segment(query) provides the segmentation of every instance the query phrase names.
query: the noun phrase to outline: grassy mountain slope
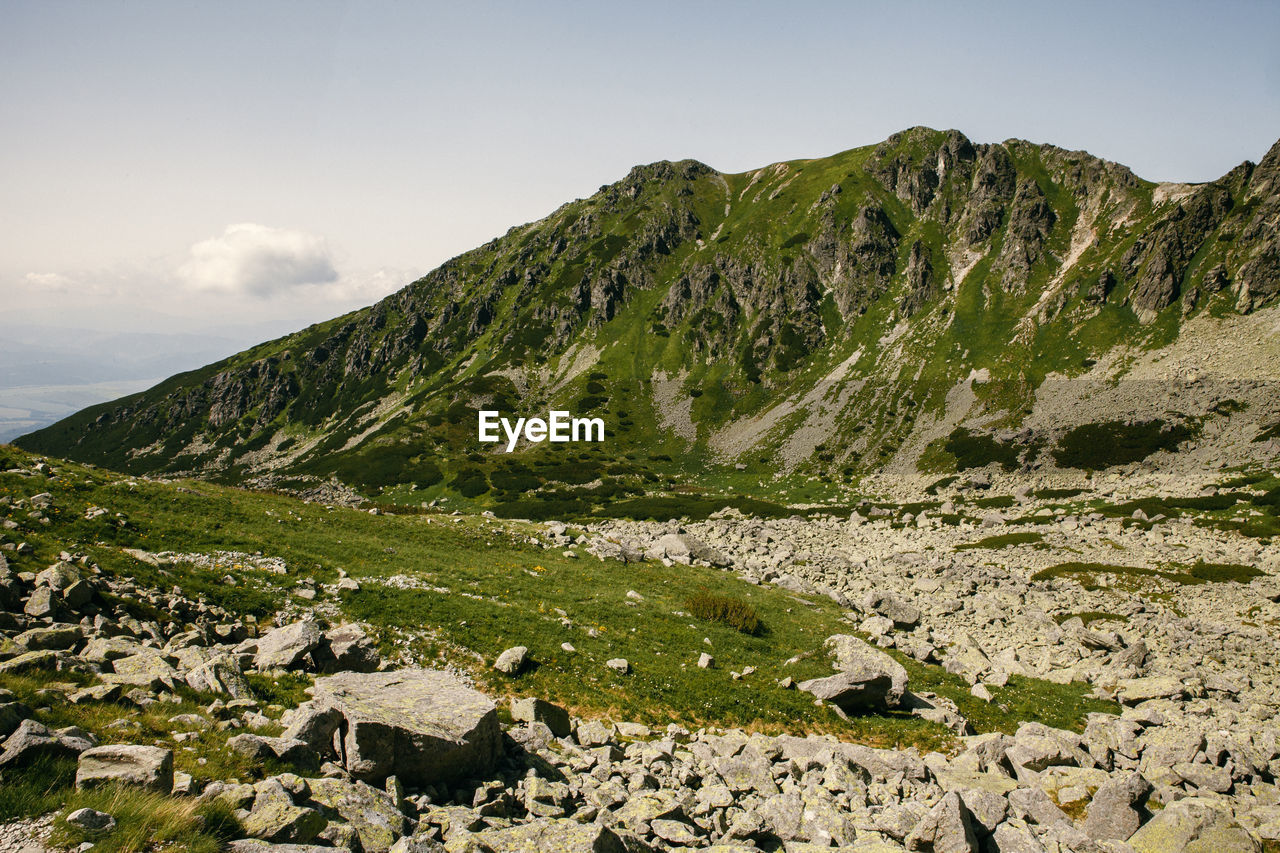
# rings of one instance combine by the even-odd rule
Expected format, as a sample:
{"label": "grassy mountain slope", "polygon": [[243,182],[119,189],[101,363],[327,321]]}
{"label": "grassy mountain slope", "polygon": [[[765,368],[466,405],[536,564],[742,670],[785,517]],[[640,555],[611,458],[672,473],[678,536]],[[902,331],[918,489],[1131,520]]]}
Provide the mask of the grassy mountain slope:
{"label": "grassy mountain slope", "polygon": [[[1045,378],[1083,376],[1115,350],[1166,347],[1189,321],[1263,310],[1280,293],[1280,146],[1207,185],[1155,185],[1092,155],[1018,141],[978,146],[957,132],[915,128],[874,146],[729,176],[692,160],[637,167],[620,181],[454,259],[380,303],[173,378],[143,393],[86,410],[17,442],[24,447],[135,473],[185,474],[298,488],[334,477],[364,493],[414,501],[447,493],[533,515],[537,498],[610,498],[661,488],[715,488],[769,498],[779,472],[802,489],[858,481],[910,450],[914,467],[932,475],[985,460],[1025,464],[1067,436],[1052,430],[1010,441],[1033,411]],[[606,419],[605,445],[526,445],[510,456],[476,441],[476,409],[531,416],[555,407]],[[1181,426],[1161,421],[1158,434]]]}

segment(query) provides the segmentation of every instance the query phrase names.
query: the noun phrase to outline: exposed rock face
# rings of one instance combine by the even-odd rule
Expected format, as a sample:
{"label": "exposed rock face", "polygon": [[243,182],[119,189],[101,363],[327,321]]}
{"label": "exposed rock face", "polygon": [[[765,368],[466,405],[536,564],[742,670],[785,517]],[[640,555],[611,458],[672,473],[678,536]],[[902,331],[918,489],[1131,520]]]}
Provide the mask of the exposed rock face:
{"label": "exposed rock face", "polygon": [[[992,371],[1028,398],[1065,341],[1089,341],[1089,360],[1135,342],[1132,321],[1171,320],[1262,309],[1280,296],[1280,197],[1276,151],[1202,187],[1152,186],[1121,166],[1081,153],[1019,141],[977,146],[957,131],[912,128],[870,148],[801,163],[777,163],[745,175],[725,175],[693,160],[636,167],[625,178],[449,262],[377,304],[315,332],[274,342],[247,356],[215,364],[122,403],[101,407],[21,439],[25,447],[98,462],[171,472],[174,459],[203,475],[236,467],[311,491],[339,471],[366,495],[389,466],[400,482],[439,481],[441,455],[458,462],[443,440],[447,413],[497,401],[512,409],[534,400],[564,405],[625,393],[634,407],[662,406],[650,383],[606,373],[588,393],[577,379],[603,347],[621,343],[629,329],[667,338],[693,361],[684,368],[742,406],[693,406],[685,436],[727,433],[741,462],[805,430],[805,417],[785,418],[771,430],[737,434],[784,400],[804,399],[829,372],[806,368],[838,365],[860,343],[859,383],[840,404],[847,422],[875,420],[888,398],[940,404],[937,385],[958,386],[974,369]],[[786,463],[817,457],[833,471],[888,467],[914,418],[895,417],[861,434],[839,429],[825,448],[791,446]],[[629,419],[615,433],[629,451],[667,440],[667,420]],[[435,381],[482,349],[494,367],[461,383]],[[1043,342],[1052,354],[1016,347],[994,362],[990,341]],[[52,614],[74,587],[52,587],[31,605]],[[639,353],[638,375],[652,376],[658,347]],[[303,453],[333,464],[327,473],[301,465]],[[337,434],[359,436],[347,447],[321,444]],[[921,369],[898,370],[904,359]]]}
{"label": "exposed rock face", "polygon": [[392,773],[409,784],[423,785],[477,776],[491,768],[501,750],[496,708],[487,697],[469,688],[449,673],[429,670],[405,670],[381,673],[343,673],[316,679],[312,708],[332,708],[343,716],[341,739],[344,765],[356,779],[379,783]]}

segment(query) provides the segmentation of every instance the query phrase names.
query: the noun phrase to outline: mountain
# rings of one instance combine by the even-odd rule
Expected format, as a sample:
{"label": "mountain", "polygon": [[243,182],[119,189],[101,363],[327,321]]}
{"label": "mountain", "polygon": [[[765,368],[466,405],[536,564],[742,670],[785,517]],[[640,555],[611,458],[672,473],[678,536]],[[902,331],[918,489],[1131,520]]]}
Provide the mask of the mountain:
{"label": "mountain", "polygon": [[[1280,432],[1275,305],[1280,286],[1280,147],[1208,184],[1155,184],[1087,153],[1020,141],[978,145],[956,131],[913,128],[874,146],[727,175],[692,160],[654,163],[455,259],[375,305],[262,345],[111,403],[95,406],[18,441],[21,447],[139,474],[184,474],[298,490],[336,479],[364,494],[402,502],[442,496],[494,504],[508,515],[659,490],[713,491],[792,501],[869,488],[918,487],[967,468],[1043,474],[1165,463],[1172,470],[1274,461]],[[554,407],[605,419],[603,444],[522,444],[514,454],[477,440],[477,410],[494,409],[509,417],[543,415]]]}

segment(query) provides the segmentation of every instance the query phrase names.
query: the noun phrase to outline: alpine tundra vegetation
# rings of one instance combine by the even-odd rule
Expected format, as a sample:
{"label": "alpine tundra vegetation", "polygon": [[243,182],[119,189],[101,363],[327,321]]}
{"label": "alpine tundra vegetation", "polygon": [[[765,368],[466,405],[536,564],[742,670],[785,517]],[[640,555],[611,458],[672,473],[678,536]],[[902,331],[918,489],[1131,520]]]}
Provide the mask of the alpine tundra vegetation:
{"label": "alpine tundra vegetation", "polygon": [[1280,145],[1209,184],[1154,184],[1092,155],[1017,140],[977,145],[958,132],[913,128],[870,147],[728,175],[691,160],[654,163],[453,260],[381,302],[75,415],[0,449],[0,846],[37,843],[104,851],[575,851],[1139,853],[1280,850],[1280,384]]}

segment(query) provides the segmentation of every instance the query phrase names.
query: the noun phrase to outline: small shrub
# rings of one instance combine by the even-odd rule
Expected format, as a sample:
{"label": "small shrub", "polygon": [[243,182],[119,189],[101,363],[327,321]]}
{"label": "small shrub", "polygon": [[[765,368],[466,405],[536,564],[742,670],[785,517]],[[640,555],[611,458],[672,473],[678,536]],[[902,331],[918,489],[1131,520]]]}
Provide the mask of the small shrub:
{"label": "small shrub", "polygon": [[704,590],[689,597],[685,603],[686,609],[694,616],[705,621],[718,622],[729,626],[742,633],[753,635],[760,633],[761,625],[758,613],[753,606],[745,602],[727,596],[711,593]]}

